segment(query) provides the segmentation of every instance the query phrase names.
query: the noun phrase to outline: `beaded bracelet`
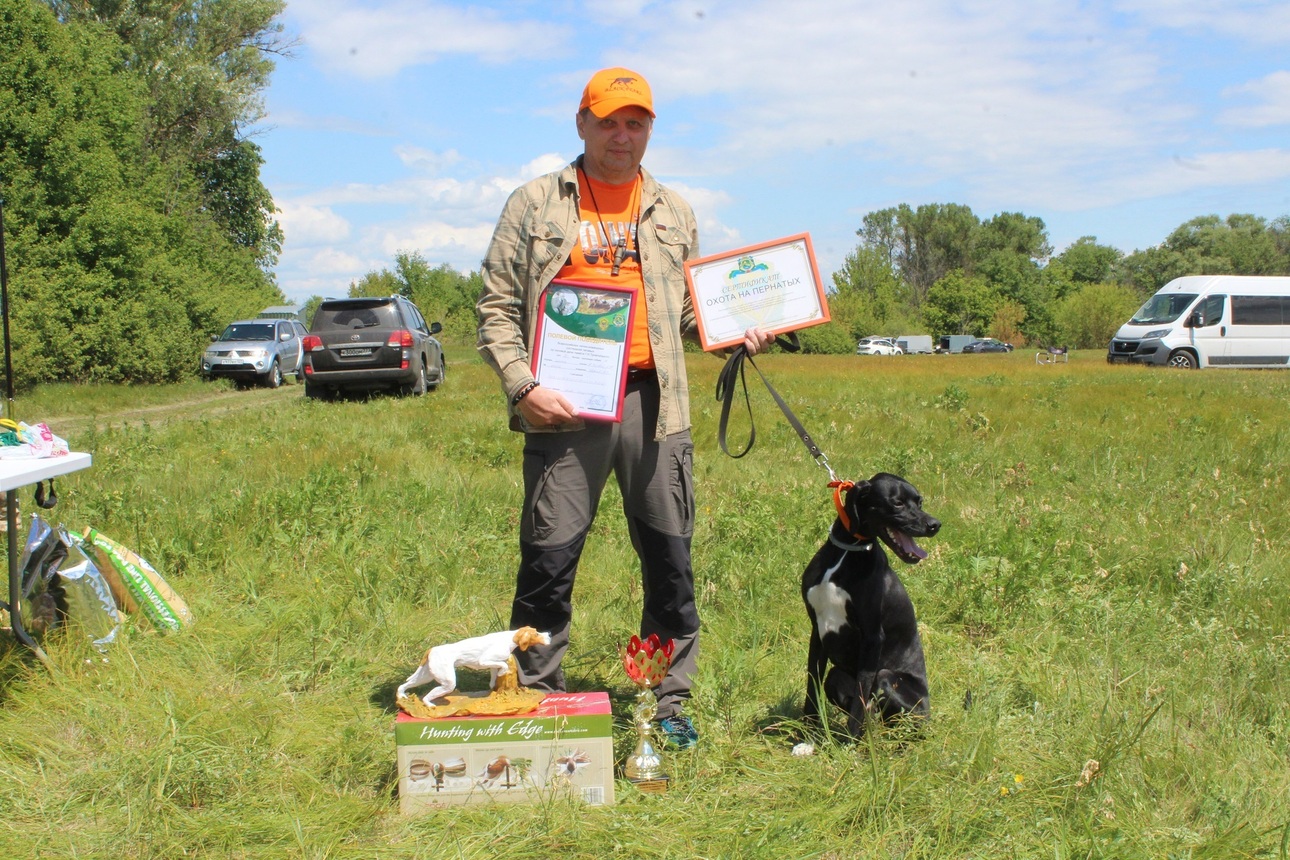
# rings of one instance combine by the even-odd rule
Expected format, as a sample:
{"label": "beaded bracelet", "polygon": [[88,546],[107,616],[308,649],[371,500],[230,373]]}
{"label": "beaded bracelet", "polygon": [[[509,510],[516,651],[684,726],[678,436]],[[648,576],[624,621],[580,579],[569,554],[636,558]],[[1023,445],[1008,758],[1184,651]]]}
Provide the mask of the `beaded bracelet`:
{"label": "beaded bracelet", "polygon": [[511,399],[511,405],[515,406],[535,389],[540,385],[537,381],[530,381],[517,392]]}

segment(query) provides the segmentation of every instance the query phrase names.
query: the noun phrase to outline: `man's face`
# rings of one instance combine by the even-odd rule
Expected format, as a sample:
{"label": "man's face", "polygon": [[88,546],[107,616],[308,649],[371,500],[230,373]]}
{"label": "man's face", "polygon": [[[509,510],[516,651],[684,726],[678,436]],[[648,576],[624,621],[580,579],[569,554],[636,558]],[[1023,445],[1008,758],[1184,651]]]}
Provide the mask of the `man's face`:
{"label": "man's face", "polygon": [[652,118],[646,109],[632,106],[619,109],[605,118],[599,118],[589,111],[580,111],[576,117],[579,137],[584,141],[584,167],[589,176],[600,181],[619,184],[629,181],[636,175],[646,149],[652,129]]}

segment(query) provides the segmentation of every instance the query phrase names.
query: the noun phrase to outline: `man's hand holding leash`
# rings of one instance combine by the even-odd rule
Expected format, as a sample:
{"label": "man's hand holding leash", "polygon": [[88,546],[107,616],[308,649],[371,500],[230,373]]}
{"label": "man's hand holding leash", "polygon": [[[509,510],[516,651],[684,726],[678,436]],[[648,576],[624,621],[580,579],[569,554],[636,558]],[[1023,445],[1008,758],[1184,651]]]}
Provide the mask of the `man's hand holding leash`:
{"label": "man's hand holding leash", "polygon": [[775,336],[768,330],[752,327],[746,330],[743,345],[748,355],[756,355],[768,349],[770,345],[774,342]]}

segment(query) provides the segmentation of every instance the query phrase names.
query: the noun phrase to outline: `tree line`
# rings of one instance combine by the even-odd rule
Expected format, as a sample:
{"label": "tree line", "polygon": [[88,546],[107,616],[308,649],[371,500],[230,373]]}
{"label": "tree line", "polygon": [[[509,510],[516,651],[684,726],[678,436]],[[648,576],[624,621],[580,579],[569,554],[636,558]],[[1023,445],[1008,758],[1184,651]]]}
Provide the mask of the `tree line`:
{"label": "tree line", "polygon": [[9,277],[13,363],[18,386],[47,381],[174,381],[194,374],[202,344],[229,321],[284,299],[271,274],[283,241],[271,196],[259,178],[262,151],[242,131],[262,116],[262,97],[276,56],[290,50],[276,21],[285,0],[0,0],[0,184]]}

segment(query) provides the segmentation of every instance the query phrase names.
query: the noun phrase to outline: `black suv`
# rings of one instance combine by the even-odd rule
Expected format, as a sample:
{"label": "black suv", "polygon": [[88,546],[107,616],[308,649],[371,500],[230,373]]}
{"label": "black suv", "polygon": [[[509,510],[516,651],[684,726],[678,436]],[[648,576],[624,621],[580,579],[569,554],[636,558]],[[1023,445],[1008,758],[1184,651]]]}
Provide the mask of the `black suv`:
{"label": "black suv", "polygon": [[446,366],[440,342],[433,336],[443,329],[439,322],[428,325],[414,303],[401,296],[330,299],[323,301],[314,315],[308,335],[303,339],[304,359],[303,374],[306,398],[329,398],[338,392],[389,388],[404,394],[421,394],[438,386],[445,378]]}

